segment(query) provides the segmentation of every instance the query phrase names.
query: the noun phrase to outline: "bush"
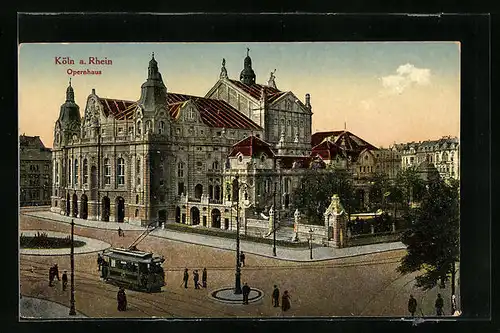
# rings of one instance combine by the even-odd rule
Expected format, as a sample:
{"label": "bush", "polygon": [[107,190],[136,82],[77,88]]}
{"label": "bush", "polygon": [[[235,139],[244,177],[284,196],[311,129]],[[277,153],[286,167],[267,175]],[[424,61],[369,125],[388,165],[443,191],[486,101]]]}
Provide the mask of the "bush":
{"label": "bush", "polygon": [[[50,237],[45,233],[38,233],[34,236],[25,236],[21,233],[20,240],[20,248],[43,249],[48,249],[71,248],[71,240],[70,235],[64,238]],[[74,247],[80,247],[85,245],[85,242],[81,241],[74,240]]]}
{"label": "bush", "polygon": [[[220,230],[215,230],[203,227],[190,227],[192,226],[176,223],[167,223],[164,228],[177,231],[193,233],[211,236],[226,238],[235,239],[235,233],[230,231]],[[270,239],[247,235],[240,235],[240,240],[250,241],[252,242],[268,244],[273,244],[273,239]],[[279,240],[276,240],[276,245],[280,246],[289,247],[308,247],[308,242],[295,242]]]}

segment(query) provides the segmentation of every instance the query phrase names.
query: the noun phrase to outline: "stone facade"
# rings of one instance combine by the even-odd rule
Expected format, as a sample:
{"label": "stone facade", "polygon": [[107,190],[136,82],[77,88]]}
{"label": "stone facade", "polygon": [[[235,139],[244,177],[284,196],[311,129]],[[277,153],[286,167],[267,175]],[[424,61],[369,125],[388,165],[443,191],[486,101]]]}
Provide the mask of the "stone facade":
{"label": "stone facade", "polygon": [[41,205],[50,205],[51,201],[52,165],[51,152],[49,148],[46,148],[41,140],[38,136],[33,136],[20,135],[19,142],[20,174],[19,183],[20,206]]}
{"label": "stone facade", "polygon": [[438,171],[441,177],[445,179],[449,178],[460,179],[460,146],[459,139],[456,137],[447,136],[437,140],[431,140],[399,144],[394,145],[394,149],[401,153],[401,166],[403,170],[409,167],[418,167],[421,163],[426,162],[433,164]]}

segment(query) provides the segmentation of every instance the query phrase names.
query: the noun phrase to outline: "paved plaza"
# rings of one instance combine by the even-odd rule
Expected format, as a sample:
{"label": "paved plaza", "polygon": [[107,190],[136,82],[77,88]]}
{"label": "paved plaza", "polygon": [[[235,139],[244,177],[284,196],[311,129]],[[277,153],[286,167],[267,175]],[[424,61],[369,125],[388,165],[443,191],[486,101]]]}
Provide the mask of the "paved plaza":
{"label": "paved plaza", "polygon": [[[400,276],[395,269],[406,250],[396,243],[371,248],[361,247],[342,252],[333,249],[318,247],[314,252],[316,260],[308,260],[309,251],[279,248],[277,258],[270,255],[256,255],[262,250],[272,253],[269,245],[242,242],[242,250],[247,253],[246,264],[242,269],[242,282],[262,292],[262,298],[246,306],[216,302],[210,296],[214,291],[234,286],[235,262],[234,240],[174,232],[167,230],[158,230],[143,240],[138,247],[142,250],[151,251],[166,258],[164,263],[166,283],[161,292],[150,294],[126,290],[129,306],[126,312],[117,311],[116,297],[117,287],[103,282],[99,277],[95,253],[84,253],[75,255],[75,295],[77,311],[88,317],[107,318],[134,317],[181,318],[239,318],[258,317],[271,318],[283,316],[280,309],[272,307],[271,296],[274,284],[278,285],[281,292],[288,290],[291,296],[291,309],[285,314],[290,317],[387,316],[399,318],[407,316],[407,302],[410,292],[418,301],[417,315],[430,316],[434,315],[433,303],[438,292],[442,294],[445,301],[445,314],[450,312],[450,288],[432,290],[425,292],[415,288],[415,274]],[[48,287],[48,269],[56,260],[61,270],[70,268],[69,256],[36,256],[22,254],[20,258],[21,292],[22,296],[47,300],[69,306],[69,290],[62,291],[60,281],[53,287]],[[124,223],[118,224],[125,232],[125,237],[119,237],[116,231],[118,223],[86,221],[75,219],[75,235],[98,240],[114,247],[128,247],[141,233],[144,229]],[[39,215],[46,212],[31,212],[20,214],[20,230],[44,230],[52,232],[68,233],[70,229],[69,221],[51,220]],[[208,272],[208,289],[194,289],[192,270],[205,268]],[[190,274],[188,289],[181,288],[183,271],[187,267]],[[175,234],[182,234],[185,239]]]}

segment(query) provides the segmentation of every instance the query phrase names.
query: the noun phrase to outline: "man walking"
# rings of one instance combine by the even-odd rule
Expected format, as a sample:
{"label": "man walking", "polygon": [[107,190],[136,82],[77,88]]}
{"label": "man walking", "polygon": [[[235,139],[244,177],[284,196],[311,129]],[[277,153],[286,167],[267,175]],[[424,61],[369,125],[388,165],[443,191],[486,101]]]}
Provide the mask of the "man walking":
{"label": "man walking", "polygon": [[207,288],[207,270],[205,267],[202,272],[202,286],[203,288]]}
{"label": "man walking", "polygon": [[199,286],[199,274],[197,270],[194,270],[193,273],[193,277],[194,285],[195,289],[200,289]]}
{"label": "man walking", "polygon": [[184,287],[184,288],[188,288],[188,285],[187,287],[189,277],[188,270],[189,269],[185,268],[183,277]]}
{"label": "man walking", "polygon": [[53,266],[49,268],[49,286],[53,286],[54,274],[54,268]]}
{"label": "man walking", "polygon": [[57,264],[54,264],[54,271],[53,269],[54,276],[54,280],[56,277],[58,281],[60,281],[60,277],[59,273],[58,266]]}
{"label": "man walking", "polygon": [[67,272],[65,269],[62,275],[62,290],[65,291],[67,287],[68,281]]}
{"label": "man walking", "polygon": [[242,251],[240,254],[240,262],[243,267],[245,266],[245,255]]}
{"label": "man walking", "polygon": [[100,253],[98,253],[97,262],[98,267],[98,271],[102,270],[101,269],[102,263],[102,258]]}
{"label": "man walking", "polygon": [[274,307],[279,307],[279,299],[280,293],[278,288],[277,285],[274,285],[274,289],[272,295],[272,302]]}
{"label": "man walking", "polygon": [[443,310],[444,302],[441,296],[442,295],[438,293],[437,296],[437,298],[435,302],[436,314],[438,316],[442,316],[443,314]]}
{"label": "man walking", "polygon": [[245,305],[249,304],[248,301],[249,294],[251,290],[251,289],[245,281],[243,288],[242,286],[243,300],[243,304],[245,304]]}
{"label": "man walking", "polygon": [[410,295],[408,302],[408,310],[410,313],[413,318],[416,311],[417,306],[417,302],[413,295]]}

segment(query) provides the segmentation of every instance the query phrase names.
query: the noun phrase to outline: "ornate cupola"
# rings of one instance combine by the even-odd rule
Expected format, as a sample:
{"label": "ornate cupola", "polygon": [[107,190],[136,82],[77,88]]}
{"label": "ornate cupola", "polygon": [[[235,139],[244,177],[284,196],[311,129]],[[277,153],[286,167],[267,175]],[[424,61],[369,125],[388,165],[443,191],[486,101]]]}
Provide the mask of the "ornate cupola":
{"label": "ornate cupola", "polygon": [[149,63],[148,70],[148,77],[146,81],[141,85],[141,96],[139,100],[139,104],[143,110],[148,111],[154,112],[158,105],[165,105],[167,102],[167,88],[163,82],[161,74],[158,69],[158,64],[154,57],[154,53],[152,53],[152,58]]}
{"label": "ornate cupola", "polygon": [[57,143],[63,143],[59,140],[63,140],[65,141],[70,138],[74,135],[79,135],[80,132],[81,120],[79,109],[79,106],[75,103],[73,86],[72,88],[71,84],[71,77],[66,92],[66,99],[65,103],[61,105],[60,110],[59,118],[56,122],[56,138],[60,138]]}
{"label": "ornate cupola", "polygon": [[240,81],[245,84],[250,85],[251,85],[255,84],[256,78],[256,76],[252,68],[252,63],[251,59],[249,55],[249,48],[247,48],[247,55],[244,60],[244,68],[240,74]]}

